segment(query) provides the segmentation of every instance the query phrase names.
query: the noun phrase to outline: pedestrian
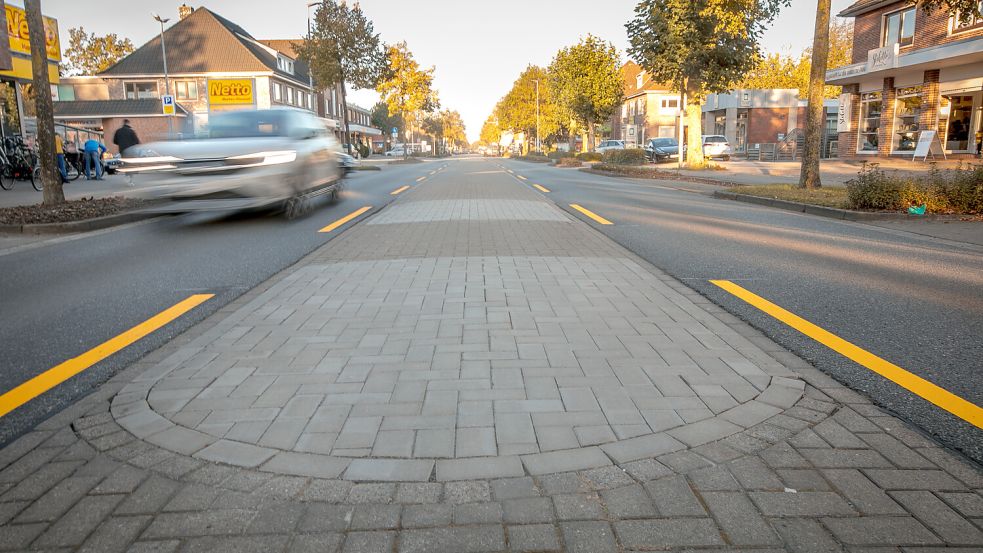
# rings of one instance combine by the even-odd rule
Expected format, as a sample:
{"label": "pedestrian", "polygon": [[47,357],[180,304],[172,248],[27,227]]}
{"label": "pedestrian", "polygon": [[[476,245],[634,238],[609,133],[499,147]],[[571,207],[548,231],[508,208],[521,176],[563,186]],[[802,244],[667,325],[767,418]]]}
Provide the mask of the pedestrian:
{"label": "pedestrian", "polygon": [[132,128],[128,119],[124,119],[123,124],[114,134],[113,142],[118,146],[119,153],[122,155],[127,149],[140,143],[138,136]]}
{"label": "pedestrian", "polygon": [[91,180],[90,167],[93,167],[96,180],[103,180],[103,171],[101,158],[103,153],[107,151],[106,146],[100,141],[94,138],[90,138],[84,144],[85,173],[87,180]]}
{"label": "pedestrian", "polygon": [[64,151],[64,144],[62,135],[59,133],[55,133],[55,151],[57,164],[61,177],[63,185],[64,184],[69,182],[67,175],[66,163]]}

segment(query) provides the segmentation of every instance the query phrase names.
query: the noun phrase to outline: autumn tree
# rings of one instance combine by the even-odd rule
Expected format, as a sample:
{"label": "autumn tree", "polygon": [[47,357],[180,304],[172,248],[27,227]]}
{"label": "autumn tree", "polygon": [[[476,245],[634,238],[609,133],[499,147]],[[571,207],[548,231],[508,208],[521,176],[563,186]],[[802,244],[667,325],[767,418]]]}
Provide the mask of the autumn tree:
{"label": "autumn tree", "polygon": [[[537,127],[542,142],[552,143],[562,130],[562,114],[553,97],[548,81],[549,77],[547,71],[541,67],[529,65],[520,75],[511,89],[497,104],[494,114],[501,128],[517,133],[523,133],[525,137],[525,152],[528,152],[531,140],[536,135]],[[539,90],[538,101],[538,118],[537,115],[537,85]]]}
{"label": "autumn tree", "polygon": [[[372,22],[365,16],[357,2],[350,5],[344,1],[324,0],[317,5],[310,32],[303,42],[295,46],[298,56],[308,64],[315,83],[323,89],[341,84],[341,104],[347,106],[347,84],[356,89],[372,89],[386,74],[387,68],[385,51],[379,36],[374,30]],[[342,119],[346,145],[350,143],[348,114],[347,109],[342,109]]]}
{"label": "autumn tree", "polygon": [[687,148],[687,164],[698,167],[705,165],[702,147],[702,103],[708,93],[726,91],[754,66],[760,55],[759,38],[782,6],[791,0],[643,0],[635,7],[635,18],[627,24],[630,56],[657,80],[675,85],[686,94]]}
{"label": "autumn tree", "polygon": [[439,100],[433,86],[433,78],[434,68],[422,69],[409,50],[405,41],[386,47],[386,58],[388,66],[385,77],[377,83],[376,89],[380,94],[390,113],[401,118],[405,124],[401,127],[402,141],[406,143],[407,127],[416,119],[416,114],[432,112],[439,108]]}
{"label": "autumn tree", "polygon": [[502,132],[497,119],[494,115],[490,115],[483,124],[479,137],[479,141],[486,146],[495,146],[497,150],[500,147],[500,141]]}
{"label": "autumn tree", "polygon": [[623,83],[620,71],[620,56],[616,48],[610,43],[589,35],[576,45],[560,50],[555,56],[548,70],[550,90],[562,112],[569,115],[578,124],[586,128],[589,136],[588,143],[591,149],[594,147],[596,126],[613,115],[623,100]]}
{"label": "autumn tree", "polygon": [[372,107],[370,118],[372,125],[379,129],[383,130],[384,135],[388,136],[392,128],[400,129],[403,125],[403,121],[402,117],[398,115],[390,114],[389,109],[385,102],[379,101]]}
{"label": "autumn tree", "polygon": [[446,143],[452,147],[458,147],[467,145],[466,127],[459,112],[455,110],[444,110],[440,112],[440,117],[442,121],[443,137]]}
{"label": "autumn tree", "polygon": [[120,38],[114,32],[103,36],[98,36],[94,33],[86,33],[83,27],[69,29],[69,42],[65,54],[65,69],[69,75],[94,75],[107,69],[121,59],[133,52],[134,46],[129,38]]}

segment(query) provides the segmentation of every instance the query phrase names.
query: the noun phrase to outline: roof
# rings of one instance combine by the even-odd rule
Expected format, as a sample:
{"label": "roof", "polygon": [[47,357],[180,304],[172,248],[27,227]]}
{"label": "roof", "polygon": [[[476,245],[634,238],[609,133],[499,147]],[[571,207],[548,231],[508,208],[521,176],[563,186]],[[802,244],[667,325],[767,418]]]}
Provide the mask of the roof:
{"label": "roof", "polygon": [[[162,109],[161,100],[157,98],[147,99],[101,100],[59,101],[53,103],[54,116],[60,118],[104,118],[129,116],[133,117],[142,116],[162,116]],[[178,116],[183,116],[188,112],[178,104],[176,112]]]}
{"label": "roof", "polygon": [[839,17],[855,17],[878,8],[901,2],[901,0],[858,0],[838,14]]}
{"label": "roof", "polygon": [[[191,14],[163,31],[164,46],[167,51],[167,72],[174,74],[240,72],[273,72],[279,76],[303,83],[308,83],[307,67],[302,64],[295,64],[295,75],[281,70],[277,67],[276,49],[260,43],[241,27],[204,7],[200,7]],[[123,77],[133,75],[163,75],[164,71],[160,39],[158,35],[98,75],[109,77]]]}
{"label": "roof", "polygon": [[[665,84],[654,81],[648,73],[643,70],[644,69],[635,62],[629,61],[621,67],[625,97],[630,98],[645,92],[654,91],[671,91],[673,88]],[[637,78],[640,73],[643,73],[643,79],[642,86],[638,87]]]}

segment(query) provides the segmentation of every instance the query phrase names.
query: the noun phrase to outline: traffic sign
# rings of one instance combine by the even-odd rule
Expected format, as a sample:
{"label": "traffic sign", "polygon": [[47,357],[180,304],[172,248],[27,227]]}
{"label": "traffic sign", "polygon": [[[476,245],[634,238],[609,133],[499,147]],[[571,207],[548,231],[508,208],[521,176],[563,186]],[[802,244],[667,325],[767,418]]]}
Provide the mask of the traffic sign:
{"label": "traffic sign", "polygon": [[163,112],[164,115],[175,115],[175,103],[173,95],[163,95],[161,98],[162,102]]}

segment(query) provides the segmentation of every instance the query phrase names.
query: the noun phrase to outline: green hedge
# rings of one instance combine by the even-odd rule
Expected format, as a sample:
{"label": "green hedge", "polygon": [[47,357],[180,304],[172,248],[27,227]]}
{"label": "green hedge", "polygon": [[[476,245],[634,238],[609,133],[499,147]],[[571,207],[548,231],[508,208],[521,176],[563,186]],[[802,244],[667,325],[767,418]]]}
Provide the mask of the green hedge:
{"label": "green hedge", "polygon": [[576,157],[576,154],[568,151],[557,150],[547,154],[547,157],[553,160],[558,160],[566,158]]}
{"label": "green hedge", "polygon": [[927,205],[926,211],[933,213],[983,213],[983,165],[973,165],[942,170],[934,167],[927,174],[887,173],[875,163],[865,165],[856,178],[847,182],[848,198],[852,209],[902,211],[911,206]]}
{"label": "green hedge", "polygon": [[616,165],[642,165],[647,164],[648,160],[644,150],[636,148],[629,148],[621,150],[610,150],[604,153],[603,158],[604,163]]}
{"label": "green hedge", "polygon": [[602,154],[597,152],[582,152],[584,153],[577,154],[576,158],[582,161],[592,162],[593,161],[601,161],[603,158]]}

